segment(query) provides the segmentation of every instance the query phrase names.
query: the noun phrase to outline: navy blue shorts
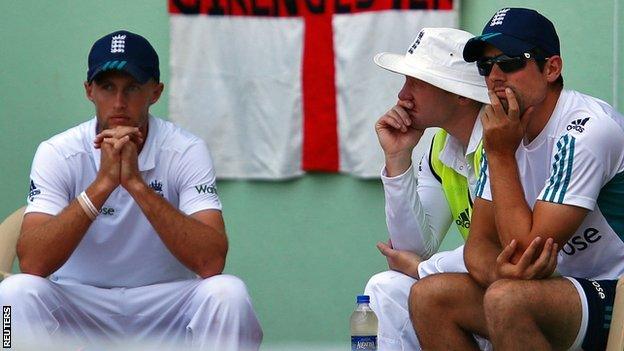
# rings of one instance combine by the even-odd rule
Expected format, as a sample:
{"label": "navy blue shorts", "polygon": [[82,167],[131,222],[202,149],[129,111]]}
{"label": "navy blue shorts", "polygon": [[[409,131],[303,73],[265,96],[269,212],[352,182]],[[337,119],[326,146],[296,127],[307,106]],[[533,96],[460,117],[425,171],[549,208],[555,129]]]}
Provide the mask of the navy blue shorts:
{"label": "navy blue shorts", "polygon": [[587,305],[587,313],[588,321],[585,336],[582,342],[583,351],[605,350],[608,338],[613,310],[617,280],[591,280],[580,278],[571,278],[578,282],[583,289]]}

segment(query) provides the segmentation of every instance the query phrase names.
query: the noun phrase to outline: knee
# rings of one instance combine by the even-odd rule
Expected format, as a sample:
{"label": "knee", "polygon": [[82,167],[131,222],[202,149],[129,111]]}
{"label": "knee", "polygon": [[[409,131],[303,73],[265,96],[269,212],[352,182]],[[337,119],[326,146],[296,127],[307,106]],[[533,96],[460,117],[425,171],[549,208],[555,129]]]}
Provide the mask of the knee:
{"label": "knee", "polygon": [[0,284],[0,301],[4,304],[9,304],[13,305],[34,296],[39,296],[46,293],[51,290],[51,283],[45,278],[28,274],[16,274],[4,279]]}
{"label": "knee", "polygon": [[[400,273],[393,271],[386,271],[375,274],[368,281],[365,288],[365,295],[375,295],[379,293],[387,292],[388,290],[393,288],[396,284],[391,284]],[[371,297],[371,301],[373,300]]]}
{"label": "knee", "polygon": [[194,298],[201,301],[210,301],[211,304],[216,304],[222,306],[238,306],[244,304],[248,304],[250,299],[245,283],[236,276],[222,274],[204,279],[203,280],[196,289]]}
{"label": "knee", "polygon": [[514,280],[500,280],[493,283],[487,290],[484,296],[484,310],[487,320],[491,320],[495,319],[500,322],[504,321],[506,316],[518,316],[527,310],[527,304],[530,300],[523,292],[527,290],[522,287],[523,282]]}
{"label": "knee", "polygon": [[443,309],[450,306],[447,300],[445,285],[441,275],[433,275],[422,279],[413,284],[410,290],[408,301],[410,315],[413,321],[419,319],[418,316],[423,315],[429,315],[433,312],[437,314]]}

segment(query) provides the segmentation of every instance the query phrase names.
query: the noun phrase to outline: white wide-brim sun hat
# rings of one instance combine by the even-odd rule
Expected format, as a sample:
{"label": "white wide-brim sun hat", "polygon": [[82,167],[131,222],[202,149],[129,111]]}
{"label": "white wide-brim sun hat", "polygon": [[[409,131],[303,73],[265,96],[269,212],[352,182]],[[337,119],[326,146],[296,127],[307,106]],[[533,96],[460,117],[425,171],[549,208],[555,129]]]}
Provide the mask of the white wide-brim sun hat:
{"label": "white wide-brim sun hat", "polygon": [[484,103],[489,104],[490,100],[484,77],[479,75],[475,62],[469,63],[463,60],[463,49],[468,40],[474,37],[471,33],[457,29],[447,28],[424,28],[419,33],[414,42],[408,49],[405,55],[384,52],[377,54],[374,58],[374,62],[379,66],[390,71],[419,79],[446,91]]}

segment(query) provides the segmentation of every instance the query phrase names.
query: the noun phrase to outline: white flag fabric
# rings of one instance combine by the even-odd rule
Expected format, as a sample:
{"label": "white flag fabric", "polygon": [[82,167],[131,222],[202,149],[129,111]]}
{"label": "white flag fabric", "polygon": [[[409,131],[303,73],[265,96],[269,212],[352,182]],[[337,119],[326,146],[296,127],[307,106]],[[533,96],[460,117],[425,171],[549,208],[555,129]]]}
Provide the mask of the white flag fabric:
{"label": "white flag fabric", "polygon": [[[342,172],[363,178],[378,177],[383,163],[383,155],[374,131],[374,122],[396,102],[404,77],[378,68],[371,60],[376,53],[384,51],[404,53],[422,27],[457,27],[458,17],[456,10],[385,10],[354,13],[328,14],[334,51],[323,52],[305,47],[306,31],[316,30],[304,16],[228,16],[226,8],[218,17],[200,9],[194,14],[183,13],[175,8],[177,0],[170,4],[170,119],[204,139],[210,147],[218,178],[259,179],[282,179],[300,176],[308,171]],[[324,68],[304,75],[304,61],[311,64],[329,54],[334,70],[334,85],[327,88],[305,81],[315,79],[315,73],[324,74]],[[327,106],[316,108],[315,103],[326,103],[315,97],[332,93],[329,109],[335,111],[335,117],[315,119],[313,115]],[[314,48],[324,40],[322,36],[311,39]],[[430,146],[423,140],[417,153]],[[315,93],[313,100],[303,95]],[[318,153],[319,147],[330,151]]]}

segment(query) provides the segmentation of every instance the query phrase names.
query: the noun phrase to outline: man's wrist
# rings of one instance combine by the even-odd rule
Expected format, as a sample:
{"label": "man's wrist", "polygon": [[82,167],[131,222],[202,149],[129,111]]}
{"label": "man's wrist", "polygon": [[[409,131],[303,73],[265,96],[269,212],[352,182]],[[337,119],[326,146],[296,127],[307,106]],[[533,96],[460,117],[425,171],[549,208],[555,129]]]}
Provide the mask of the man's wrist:
{"label": "man's wrist", "polygon": [[140,178],[134,178],[129,180],[123,184],[123,186],[131,195],[140,193],[145,191],[149,189],[148,185]]}
{"label": "man's wrist", "polygon": [[400,152],[393,154],[386,154],[385,156],[386,176],[390,177],[394,177],[402,174],[406,172],[410,167],[412,163],[411,152]]}

